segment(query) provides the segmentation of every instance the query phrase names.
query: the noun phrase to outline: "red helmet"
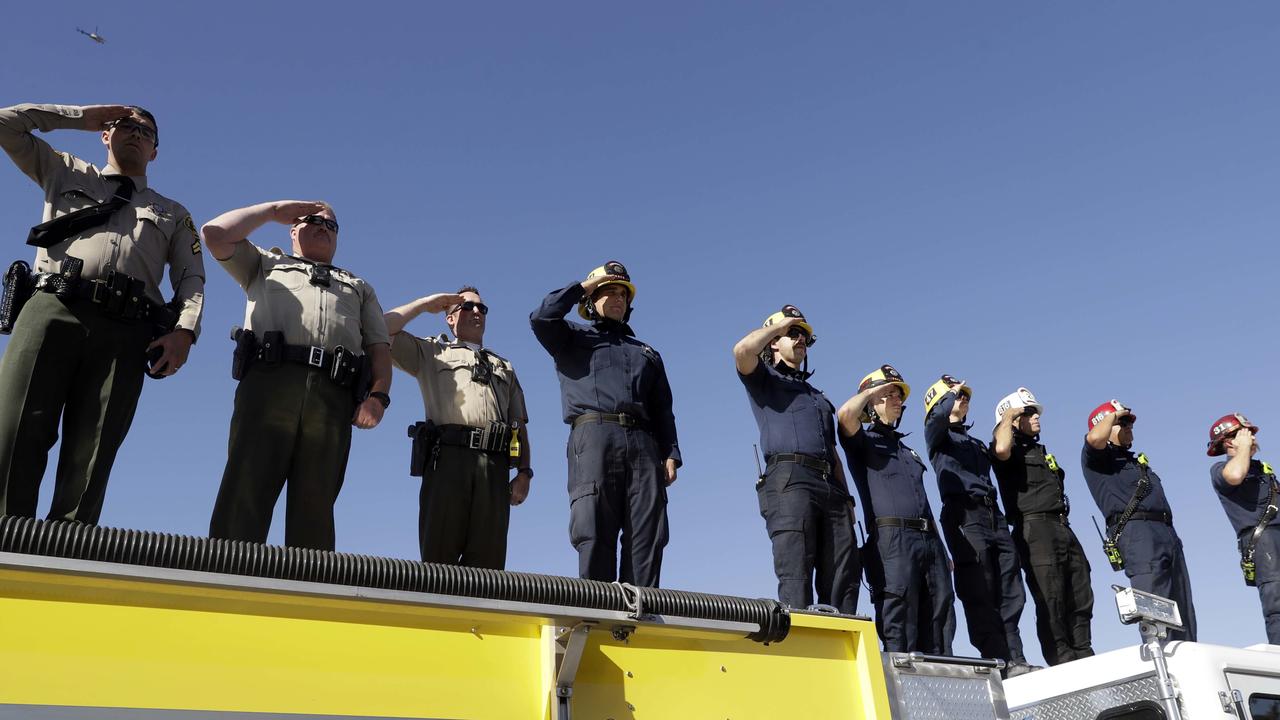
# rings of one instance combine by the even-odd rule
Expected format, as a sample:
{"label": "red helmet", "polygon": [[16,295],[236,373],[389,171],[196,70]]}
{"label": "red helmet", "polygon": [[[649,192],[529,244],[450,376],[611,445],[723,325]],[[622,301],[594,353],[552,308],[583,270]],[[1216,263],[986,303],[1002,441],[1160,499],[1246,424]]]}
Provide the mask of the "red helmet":
{"label": "red helmet", "polygon": [[1129,411],[1129,417],[1136,421],[1136,415],[1131,409],[1124,406],[1117,401],[1113,400],[1104,403],[1092,410],[1088,419],[1087,424],[1088,429],[1092,430],[1106,415],[1117,412],[1120,409],[1125,409]]}
{"label": "red helmet", "polygon": [[1225,453],[1224,441],[1234,436],[1240,428],[1245,427],[1255,434],[1259,432],[1259,428],[1251,423],[1241,414],[1235,413],[1222,416],[1210,426],[1207,456],[1219,456]]}

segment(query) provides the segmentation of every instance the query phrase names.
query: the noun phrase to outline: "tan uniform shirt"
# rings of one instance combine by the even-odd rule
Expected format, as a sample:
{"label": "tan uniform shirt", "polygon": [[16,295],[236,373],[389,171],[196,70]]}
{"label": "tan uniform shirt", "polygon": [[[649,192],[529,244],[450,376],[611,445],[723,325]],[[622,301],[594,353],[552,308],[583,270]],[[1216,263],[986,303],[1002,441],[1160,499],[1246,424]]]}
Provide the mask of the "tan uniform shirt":
{"label": "tan uniform shirt", "polygon": [[451,342],[444,334],[437,338],[420,338],[402,331],[394,339],[391,349],[393,364],[418,378],[427,417],[438,425],[458,424],[484,428],[492,421],[525,425],[528,419],[523,392],[511,363],[486,349],[479,351],[485,353],[492,368],[492,377],[489,384],[472,381],[472,368],[479,362],[477,351],[460,342]]}
{"label": "tan uniform shirt", "polygon": [[[37,249],[34,271],[59,273],[63,260],[69,255],[84,261],[82,277],[89,280],[104,279],[109,271],[118,271],[143,281],[147,297],[156,304],[165,302],[159,288],[166,263],[169,267],[170,286],[181,305],[178,326],[198,334],[203,300],[205,274],[199,236],[189,212],[184,207],[149,188],[145,176],[131,177],[136,187],[129,204],[111,216],[106,224],[93,228],[46,249]],[[54,150],[49,144],[31,134],[36,129],[47,131],[63,128],[82,128],[80,107],[56,105],[21,105],[0,110],[0,145],[20,169],[45,190],[44,221],[111,200],[119,187],[118,171],[108,166],[102,170],[72,155]]]}
{"label": "tan uniform shirt", "polygon": [[247,303],[244,327],[254,331],[260,340],[266,331],[282,331],[287,345],[319,346],[331,351],[338,346],[359,354],[360,349],[389,341],[382,309],[371,286],[367,282],[343,269],[331,266],[329,287],[311,283],[311,268],[318,263],[286,254],[278,248],[265,251],[245,240],[236,244],[234,253],[228,259],[218,261],[247,293]]}

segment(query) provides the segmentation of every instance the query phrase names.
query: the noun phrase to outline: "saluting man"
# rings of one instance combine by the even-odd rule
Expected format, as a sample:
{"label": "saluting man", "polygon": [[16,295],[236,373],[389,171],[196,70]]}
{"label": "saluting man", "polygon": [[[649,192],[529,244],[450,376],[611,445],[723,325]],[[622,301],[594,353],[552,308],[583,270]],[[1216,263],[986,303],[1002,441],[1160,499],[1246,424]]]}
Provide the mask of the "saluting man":
{"label": "saluting man", "polygon": [[1226,455],[1228,459],[1216,462],[1210,469],[1211,482],[1236,535],[1246,584],[1257,587],[1261,602],[1268,641],[1271,645],[1280,645],[1280,520],[1276,507],[1280,500],[1280,489],[1275,472],[1268,463],[1253,459],[1259,448],[1255,436],[1259,429],[1240,414],[1234,413],[1220,418],[1211,425],[1207,454],[1211,457]]}
{"label": "saluting man", "polygon": [[[534,335],[554,359],[561,390],[564,422],[571,426],[568,450],[571,542],[579,553],[580,577],[650,587],[659,586],[662,552],[668,540],[667,487],[675,481],[681,462],[674,417],[672,394],[661,356],[650,346],[636,339],[629,323],[636,290],[624,265],[613,260],[590,272],[586,279],[550,293],[530,317]],[[591,326],[565,321],[564,316],[575,307]],[[618,559],[618,535],[621,533],[621,565]]]}
{"label": "saluting man", "polygon": [[759,504],[771,540],[779,601],[800,609],[813,605],[815,581],[817,603],[833,606],[842,613],[853,614],[856,610],[861,561],[853,532],[852,501],[844,473],[835,451],[834,407],[823,393],[808,383],[807,350],[817,341],[812,327],[796,307],[788,304],[733,346],[737,374],[745,387],[760,433],[760,442],[766,461],[765,473],[757,484]]}
{"label": "saluting man", "polygon": [[[324,202],[277,201],[231,210],[201,228],[211,254],[247,293],[245,324],[237,345],[237,362],[242,363],[230,431],[228,460],[210,523],[211,537],[260,542],[266,541],[276,500],[287,482],[285,545],[333,551],[335,544],[333,508],[342,484],[350,448],[352,425],[364,429],[376,427],[390,403],[391,362],[384,315],[371,285],[355,275],[331,264],[337,249],[339,225],[332,207]],[[275,247],[265,251],[246,240],[251,233],[271,221],[291,227],[292,254]],[[372,387],[366,392],[359,380],[366,363]]]}
{"label": "saluting man", "polygon": [[[135,106],[21,105],[0,110],[0,145],[22,172],[40,185],[45,195],[44,222],[33,229],[27,243],[37,247],[33,280],[15,283],[35,292],[19,313],[0,365],[0,514],[33,517],[49,451],[58,439],[61,417],[62,441],[49,517],[95,524],[99,520],[111,467],[133,419],[145,372],[164,378],[181,368],[198,333],[203,300],[204,268],[199,241],[189,211],[150,188],[145,172],[158,155],[158,129],[152,113]],[[99,132],[108,156],[103,169],[54,148],[32,134],[34,130],[72,129]],[[167,264],[174,298],[167,308],[159,287]]]}
{"label": "saluting man", "polygon": [[996,490],[990,475],[991,461],[985,443],[969,434],[966,423],[972,392],[967,385],[946,374],[925,392],[925,437],[943,503],[941,522],[954,564],[955,590],[964,608],[971,642],[984,656],[1006,660],[1006,677],[1015,677],[1035,669],[1026,662],[1018,625],[1025,602],[1019,559],[1005,517],[996,503]]}
{"label": "saluting man", "polygon": [[[432,294],[391,310],[384,316],[392,339],[391,353],[394,365],[417,378],[422,393],[427,422],[413,426],[420,449],[414,459],[423,466],[412,470],[423,477],[420,495],[419,537],[422,561],[501,569],[505,566],[510,507],[521,504],[528,495],[531,478],[525,397],[511,363],[483,345],[488,309],[475,287],[465,286],[456,293]],[[445,321],[455,337],[416,337],[403,330],[407,322],[424,312],[445,313]],[[509,478],[512,467],[518,469],[514,479]]]}
{"label": "saluting man", "polygon": [[1019,388],[997,403],[991,449],[992,463],[1008,518],[1013,527],[1012,533],[1036,609],[1037,632],[1046,663],[1053,665],[1094,655],[1091,645],[1091,624],[1093,601],[1089,564],[1082,548],[1068,522],[1069,504],[1064,485],[1065,471],[1040,441],[1042,407],[1028,388]]}
{"label": "saluting man", "polygon": [[1106,522],[1107,532],[1103,550],[1114,543],[1113,570],[1123,570],[1134,588],[1178,602],[1184,630],[1169,630],[1169,639],[1196,641],[1196,620],[1190,581],[1181,541],[1173,527],[1171,509],[1159,476],[1151,467],[1145,455],[1133,453],[1135,413],[1114,399],[1095,408],[1088,418],[1088,430],[1082,452],[1082,470],[1092,495]]}
{"label": "saluting man", "polygon": [[840,441],[863,504],[863,512],[869,535],[863,559],[875,609],[877,630],[886,651],[951,655],[956,627],[955,596],[948,566],[949,560],[923,483],[925,465],[916,452],[902,441],[907,435],[898,431],[910,387],[895,368],[887,364],[863,377],[857,392],[838,412]]}

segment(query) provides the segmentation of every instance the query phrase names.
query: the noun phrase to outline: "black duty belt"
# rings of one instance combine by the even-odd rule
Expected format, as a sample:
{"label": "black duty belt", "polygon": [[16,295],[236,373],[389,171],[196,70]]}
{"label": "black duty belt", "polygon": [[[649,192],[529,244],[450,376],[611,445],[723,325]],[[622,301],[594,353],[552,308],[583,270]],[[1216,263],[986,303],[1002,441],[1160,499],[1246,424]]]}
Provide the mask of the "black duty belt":
{"label": "black duty belt", "polygon": [[883,517],[878,517],[875,521],[876,527],[895,527],[916,530],[927,533],[936,531],[936,524],[932,519],[927,518]]}
{"label": "black duty belt", "polygon": [[[1168,525],[1172,526],[1172,515],[1168,512],[1160,512],[1134,511],[1129,518],[1131,520],[1159,522]],[[1119,516],[1108,518],[1108,525],[1112,527],[1119,518]]]}
{"label": "black duty belt", "polygon": [[804,454],[792,453],[776,453],[767,457],[767,468],[771,468],[776,465],[782,463],[791,463],[815,470],[825,475],[831,472],[831,464],[825,460]]}
{"label": "black duty belt", "polygon": [[592,412],[587,412],[573,418],[572,423],[573,428],[589,423],[603,423],[614,424],[624,427],[631,427],[647,431],[649,427],[648,423],[634,416],[623,413],[615,414]]}
{"label": "black duty belt", "polygon": [[455,424],[435,426],[439,441],[443,445],[455,446],[483,452],[496,453],[504,453],[508,451],[510,444],[510,432],[505,430],[494,431],[484,428]]}
{"label": "black duty belt", "polygon": [[42,273],[35,275],[33,291],[57,295],[63,298],[69,297],[88,301],[99,306],[105,314],[118,319],[141,322],[166,320],[161,311],[168,309],[139,293],[140,283],[126,274],[110,271],[106,280],[87,280],[58,273]]}
{"label": "black duty belt", "polygon": [[286,345],[281,350],[281,359],[293,363],[311,366],[325,372],[331,372],[337,352],[327,350],[323,347],[315,346]]}
{"label": "black duty belt", "polygon": [[1065,526],[1069,525],[1067,513],[1063,512],[1033,512],[1031,513],[1024,513],[1020,516],[1022,521],[1051,521]]}

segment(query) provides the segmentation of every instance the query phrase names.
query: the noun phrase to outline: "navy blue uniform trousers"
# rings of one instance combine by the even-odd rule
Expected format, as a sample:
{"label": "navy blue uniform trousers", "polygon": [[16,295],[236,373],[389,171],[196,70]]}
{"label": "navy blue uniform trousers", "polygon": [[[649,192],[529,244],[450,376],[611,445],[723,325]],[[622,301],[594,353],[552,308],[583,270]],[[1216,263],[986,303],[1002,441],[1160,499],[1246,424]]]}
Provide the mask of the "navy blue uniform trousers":
{"label": "navy blue uniform trousers", "polygon": [[[1280,645],[1280,528],[1273,526],[1267,526],[1255,547],[1256,582],[1262,606],[1267,635],[1268,643]],[[1253,534],[1251,528],[1240,540]]]}
{"label": "navy blue uniform trousers", "polygon": [[760,508],[772,545],[775,573],[778,579],[778,600],[795,608],[807,608],[814,603],[814,585],[817,589],[817,602],[835,607],[842,613],[853,614],[856,610],[861,563],[853,535],[852,506],[848,495],[834,486],[816,470],[792,463],[778,463],[771,466],[757,491]]}
{"label": "navy blue uniform trousers", "polygon": [[[579,573],[582,578],[612,582],[616,580],[643,587],[659,587],[663,550],[668,541],[667,501],[664,463],[653,436],[645,430],[608,423],[591,422],[572,429],[567,449],[569,475],[568,486],[570,501],[570,540],[579,554]],[[619,534],[621,538],[620,565],[618,547]]]}
{"label": "navy blue uniform trousers", "polygon": [[1181,542],[1172,526],[1159,521],[1133,520],[1126,524],[1117,543],[1124,562],[1124,571],[1133,588],[1174,600],[1178,603],[1184,626],[1182,631],[1171,630],[1168,637],[1175,640],[1196,640],[1196,621],[1189,576]]}
{"label": "navy blue uniform trousers", "polygon": [[917,652],[950,655],[956,628],[955,597],[948,569],[948,557],[937,533],[897,527],[876,527],[863,551],[863,559],[867,580],[871,588],[877,631],[887,652]]}
{"label": "navy blue uniform trousers", "polygon": [[963,605],[971,643],[984,657],[1015,661],[1023,661],[1024,655],[1018,625],[1025,602],[1019,559],[1002,513],[987,507],[964,507],[954,502],[944,506],[941,521],[954,564],[955,590]]}

